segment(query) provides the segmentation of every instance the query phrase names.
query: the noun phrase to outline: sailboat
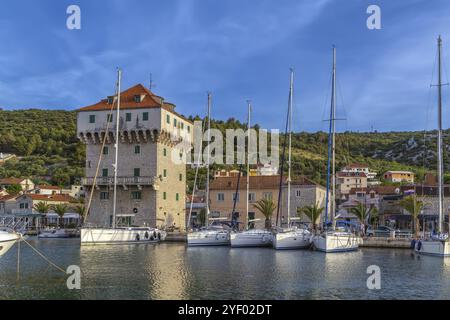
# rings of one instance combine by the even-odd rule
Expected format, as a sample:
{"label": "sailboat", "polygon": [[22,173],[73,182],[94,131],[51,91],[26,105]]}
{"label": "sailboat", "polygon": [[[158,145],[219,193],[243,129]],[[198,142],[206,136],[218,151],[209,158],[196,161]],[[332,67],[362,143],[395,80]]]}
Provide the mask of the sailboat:
{"label": "sailboat", "polygon": [[0,257],[4,255],[20,238],[20,234],[17,233],[13,231],[7,230],[0,230]]}
{"label": "sailboat", "polygon": [[[167,234],[165,231],[155,228],[145,227],[118,227],[116,219],[117,193],[118,154],[119,143],[120,105],[121,69],[118,69],[117,74],[117,89],[116,91],[117,97],[115,142],[115,158],[114,163],[113,204],[112,227],[99,228],[97,227],[92,228],[85,226],[81,227],[80,237],[82,245],[91,244],[115,244],[138,243],[144,243],[157,242],[165,240]],[[97,177],[97,172],[94,178],[94,188]],[[88,203],[91,202],[93,194],[92,192]],[[86,211],[87,213],[89,209],[89,204]],[[100,157],[98,161],[102,161]]]}
{"label": "sailboat", "polygon": [[251,114],[251,104],[249,100],[247,103],[248,110],[247,133],[247,165],[246,188],[246,224],[244,230],[231,233],[230,238],[231,247],[261,247],[270,246],[272,243],[272,233],[270,230],[262,229],[248,229],[251,222],[257,221],[257,219],[249,220],[249,197],[250,175],[250,155],[248,146],[250,142]]}
{"label": "sailboat", "polygon": [[[361,239],[352,233],[344,230],[336,230],[336,223],[335,215],[336,209],[336,200],[335,193],[336,185],[335,162],[335,128],[336,96],[336,49],[333,45],[332,89],[332,93],[330,113],[329,126],[328,153],[327,170],[325,220],[325,231],[321,234],[314,235],[312,239],[315,249],[325,252],[341,252],[357,250]],[[329,229],[328,222],[328,213],[330,213],[331,219],[331,229]]]}
{"label": "sailboat", "polygon": [[[287,192],[287,228],[278,227],[274,232],[273,239],[273,247],[276,249],[297,249],[308,248],[310,245],[310,241],[311,233],[307,230],[290,224],[295,220],[290,215],[291,179],[291,152],[292,120],[293,92],[294,72],[291,68],[290,73],[290,83],[288,107],[288,116],[287,120],[289,135],[288,165]],[[281,195],[282,189],[282,183],[281,182],[279,192]],[[279,175],[283,175],[281,171]]]}
{"label": "sailboat", "polygon": [[440,36],[438,38],[438,116],[438,135],[437,137],[438,141],[437,145],[438,159],[438,180],[439,184],[438,189],[439,198],[438,199],[439,203],[438,208],[438,230],[437,234],[433,235],[429,238],[420,240],[415,243],[414,248],[415,252],[422,254],[431,255],[442,257],[446,257],[450,256],[450,244],[448,234],[444,233],[444,221],[443,180],[443,152],[442,129],[442,81],[441,77],[442,65],[441,57],[442,51],[442,40]]}
{"label": "sailboat", "polygon": [[[207,166],[206,191],[206,220],[207,226],[198,230],[188,232],[187,237],[187,242],[188,246],[214,246],[229,245],[230,241],[230,231],[226,225],[218,223],[215,218],[210,218],[209,195],[209,185],[210,167],[209,163],[210,153],[210,146],[209,146],[211,138],[210,134],[211,122],[210,123],[211,115],[211,92],[207,96],[208,100],[207,109],[208,125],[208,138],[206,168]],[[199,153],[194,183],[192,198],[193,201],[200,159],[200,155]],[[192,210],[192,201],[191,203],[190,217]]]}

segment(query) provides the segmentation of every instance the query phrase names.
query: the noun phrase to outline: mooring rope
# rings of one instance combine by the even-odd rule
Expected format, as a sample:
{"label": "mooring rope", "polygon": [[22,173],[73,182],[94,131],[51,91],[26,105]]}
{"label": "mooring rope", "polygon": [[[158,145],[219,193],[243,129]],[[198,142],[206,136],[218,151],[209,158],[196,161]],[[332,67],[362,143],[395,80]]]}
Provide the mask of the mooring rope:
{"label": "mooring rope", "polygon": [[[21,241],[23,241],[34,251],[43,259],[51,265],[57,269],[65,274],[66,274],[66,271],[54,263],[50,260],[42,253],[37,249],[31,245],[28,241],[26,241],[22,235],[20,235],[21,239]],[[16,272],[19,272],[19,256],[18,259],[18,271]],[[19,246],[20,242],[20,240],[18,244]],[[20,253],[20,248],[18,252]]]}

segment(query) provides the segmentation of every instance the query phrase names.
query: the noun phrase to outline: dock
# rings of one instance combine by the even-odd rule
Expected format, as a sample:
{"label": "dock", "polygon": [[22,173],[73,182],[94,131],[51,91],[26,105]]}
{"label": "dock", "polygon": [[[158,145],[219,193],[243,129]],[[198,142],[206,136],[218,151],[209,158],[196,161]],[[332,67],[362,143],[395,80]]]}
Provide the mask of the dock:
{"label": "dock", "polygon": [[184,232],[168,232],[166,237],[165,241],[170,242],[187,242],[187,234]]}
{"label": "dock", "polygon": [[406,249],[410,249],[411,247],[411,239],[405,238],[401,238],[379,237],[368,237],[363,239],[363,243],[359,245],[360,247],[375,248],[385,248]]}

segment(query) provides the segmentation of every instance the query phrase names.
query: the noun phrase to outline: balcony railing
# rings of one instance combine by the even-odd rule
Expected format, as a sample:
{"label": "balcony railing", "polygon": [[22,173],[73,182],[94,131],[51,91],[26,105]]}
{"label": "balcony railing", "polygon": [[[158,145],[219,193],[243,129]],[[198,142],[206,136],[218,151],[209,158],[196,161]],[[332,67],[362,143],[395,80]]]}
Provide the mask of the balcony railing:
{"label": "balcony railing", "polygon": [[[154,177],[138,176],[122,176],[117,178],[117,185],[154,185]],[[96,181],[96,185],[114,185],[114,177],[97,177]],[[82,185],[94,185],[94,177],[86,177],[81,179]]]}

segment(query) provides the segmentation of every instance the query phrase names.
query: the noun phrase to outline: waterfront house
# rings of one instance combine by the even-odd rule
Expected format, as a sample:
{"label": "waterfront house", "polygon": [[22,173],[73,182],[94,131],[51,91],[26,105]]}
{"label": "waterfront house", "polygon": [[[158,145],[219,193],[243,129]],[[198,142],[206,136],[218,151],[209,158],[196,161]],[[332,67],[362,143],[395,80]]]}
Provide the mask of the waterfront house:
{"label": "waterfront house", "polygon": [[[114,180],[114,142],[118,140],[117,204],[116,211],[117,223],[121,225],[135,225],[157,227],[185,228],[186,163],[183,159],[183,149],[191,145],[193,130],[193,123],[175,111],[175,105],[156,95],[142,85],[138,84],[122,92],[120,98],[119,137],[116,137],[116,105],[114,96],[110,96],[94,104],[79,109],[77,117],[77,136],[86,146],[85,178],[81,182],[87,195],[93,190],[93,197],[87,222],[100,226],[112,226],[113,200],[112,188]],[[99,176],[94,186],[94,177],[100,156],[101,160]],[[102,148],[104,140],[106,145]]]}
{"label": "waterfront house", "polygon": [[[240,229],[247,225],[246,202],[246,177],[242,175],[238,187],[237,184],[237,177],[216,177],[210,184],[210,218],[226,218],[230,219],[235,197],[236,197],[236,206],[235,213],[241,223]],[[280,175],[270,175],[266,176],[249,176],[249,209],[248,216],[249,220],[255,220],[251,226],[257,228],[264,228],[265,223],[265,218],[254,206],[256,202],[263,198],[272,200],[276,205],[278,202],[280,179]],[[312,205],[317,202],[323,206],[325,195],[325,191],[323,187],[305,178],[301,177],[291,182],[291,217],[296,215],[297,207],[302,207]],[[287,220],[287,191],[286,176],[283,179],[283,192],[280,215],[280,219],[284,224]],[[276,209],[272,217],[272,224],[274,225],[276,221]]]}
{"label": "waterfront house", "polygon": [[336,179],[336,191],[337,197],[340,201],[347,200],[351,189],[354,188],[367,188],[367,175],[363,172],[345,172],[341,171],[336,173],[337,178]]}
{"label": "waterfront house", "polygon": [[5,189],[11,186],[16,185],[20,185],[20,186],[24,192],[30,191],[34,189],[35,188],[35,184],[29,179],[25,178],[15,178],[11,177],[13,178],[6,178],[0,179],[0,189]]}
{"label": "waterfront house", "polygon": [[[200,216],[202,212],[206,213],[206,198],[204,190],[199,190],[195,192],[194,198],[191,194],[186,196],[186,224],[190,227],[195,227],[200,225]],[[188,222],[189,217],[189,213],[191,209],[192,205],[192,210],[189,223]]]}
{"label": "waterfront house", "polygon": [[413,172],[407,171],[388,171],[383,174],[383,176],[384,180],[389,182],[402,183],[400,182],[414,183],[414,178],[415,176]]}

